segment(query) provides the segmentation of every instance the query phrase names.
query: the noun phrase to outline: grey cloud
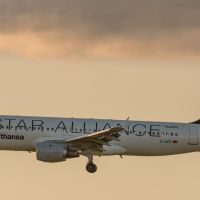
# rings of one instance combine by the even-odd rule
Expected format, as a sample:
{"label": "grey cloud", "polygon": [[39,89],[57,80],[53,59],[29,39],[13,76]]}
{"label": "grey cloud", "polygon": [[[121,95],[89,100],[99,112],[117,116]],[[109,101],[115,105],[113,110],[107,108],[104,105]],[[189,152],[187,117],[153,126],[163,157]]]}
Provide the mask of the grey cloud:
{"label": "grey cloud", "polygon": [[18,1],[14,0],[0,0],[0,16],[1,30],[6,29],[34,29],[40,31],[40,29],[72,29],[77,27],[82,29],[91,31],[95,33],[101,33],[105,34],[123,32],[136,32],[142,30],[148,30],[155,31],[153,30],[189,28],[187,27],[196,28],[200,26],[200,2],[196,0],[122,0],[74,0],[22,0]]}
{"label": "grey cloud", "polygon": [[[191,38],[190,30],[193,33],[200,30],[200,0],[99,0],[27,0],[22,0],[18,1],[14,0],[0,0],[0,33],[11,33],[28,31],[32,31],[36,33],[56,31],[58,32],[57,38],[65,39],[66,32],[69,32],[73,35],[78,37],[79,39],[98,40],[105,38],[119,37],[120,38],[127,38],[127,43],[131,43],[134,40],[138,40],[139,46],[145,46],[150,40],[151,45],[153,40],[156,40],[158,45],[168,46],[167,50],[170,49],[170,43],[172,43],[171,48],[175,46],[178,49],[183,47],[182,42],[184,42],[186,49],[193,52],[200,52],[200,47]],[[199,35],[195,34],[194,40],[200,39]],[[51,39],[49,36],[46,40]],[[177,41],[173,39],[177,37]]]}

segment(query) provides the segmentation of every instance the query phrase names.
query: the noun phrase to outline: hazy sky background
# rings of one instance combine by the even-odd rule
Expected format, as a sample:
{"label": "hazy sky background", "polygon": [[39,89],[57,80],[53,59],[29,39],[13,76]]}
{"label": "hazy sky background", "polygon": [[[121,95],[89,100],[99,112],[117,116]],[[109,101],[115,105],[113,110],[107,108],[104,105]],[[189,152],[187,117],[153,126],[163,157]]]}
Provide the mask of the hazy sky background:
{"label": "hazy sky background", "polygon": [[[139,120],[148,120],[189,122],[200,118],[200,94],[199,90],[200,80],[200,4],[198,0],[109,0],[60,0],[56,1],[48,0],[0,0],[0,74],[1,96],[0,101],[2,114],[72,117],[86,117],[124,119],[128,118]],[[199,198],[200,162],[200,153],[195,153],[184,155],[160,157],[125,157],[122,161],[118,156],[112,157],[94,158],[98,168],[98,173],[91,175],[85,171],[86,158],[68,160],[64,163],[50,164],[38,162],[34,153],[0,151],[1,198],[6,200],[65,199],[112,199],[119,200],[123,199],[160,200],[178,199],[185,200]]]}

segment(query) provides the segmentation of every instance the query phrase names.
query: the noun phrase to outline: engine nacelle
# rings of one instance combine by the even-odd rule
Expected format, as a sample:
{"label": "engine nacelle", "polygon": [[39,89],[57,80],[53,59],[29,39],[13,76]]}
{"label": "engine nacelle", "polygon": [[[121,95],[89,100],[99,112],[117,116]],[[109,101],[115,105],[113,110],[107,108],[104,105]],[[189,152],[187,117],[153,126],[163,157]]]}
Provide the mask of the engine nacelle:
{"label": "engine nacelle", "polygon": [[49,142],[42,142],[37,144],[36,147],[36,151],[37,159],[44,162],[58,162],[65,161],[67,157],[67,150],[65,146],[65,144],[61,144],[52,142],[47,141]]}

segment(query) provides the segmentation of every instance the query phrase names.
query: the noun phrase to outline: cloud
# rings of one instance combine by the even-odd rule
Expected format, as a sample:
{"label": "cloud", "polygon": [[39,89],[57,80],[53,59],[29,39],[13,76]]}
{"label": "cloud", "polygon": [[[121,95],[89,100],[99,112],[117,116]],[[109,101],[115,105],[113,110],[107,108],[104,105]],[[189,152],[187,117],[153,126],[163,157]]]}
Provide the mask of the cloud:
{"label": "cloud", "polygon": [[199,60],[200,56],[200,2],[197,0],[119,0],[59,0],[55,1],[51,0],[22,0],[18,1],[12,0],[0,0],[0,51],[31,57],[82,58],[92,59],[99,58],[112,58],[129,59],[133,58],[152,59],[195,59]]}

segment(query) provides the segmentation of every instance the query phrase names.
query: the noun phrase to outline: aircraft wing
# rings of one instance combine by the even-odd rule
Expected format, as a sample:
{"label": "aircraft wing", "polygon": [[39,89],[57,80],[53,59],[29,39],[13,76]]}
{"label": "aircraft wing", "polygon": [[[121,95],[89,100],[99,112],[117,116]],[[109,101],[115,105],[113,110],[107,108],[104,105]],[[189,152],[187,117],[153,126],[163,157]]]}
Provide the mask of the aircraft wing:
{"label": "aircraft wing", "polygon": [[114,127],[112,128],[111,128],[97,132],[96,132],[86,135],[79,137],[74,138],[72,139],[66,140],[67,143],[76,142],[81,142],[89,140],[93,140],[97,142],[99,141],[97,140],[108,140],[112,138],[109,136],[115,137],[115,139],[119,137],[119,132],[124,130],[123,128],[119,127]]}
{"label": "aircraft wing", "polygon": [[104,145],[108,145],[109,147],[109,142],[112,141],[119,141],[120,133],[120,132],[124,130],[124,128],[120,127],[114,127],[108,129],[96,132],[78,137],[70,139],[63,141],[57,141],[59,142],[66,143],[70,149],[84,153],[84,151],[90,151],[94,153],[100,154],[104,151],[103,146]]}

